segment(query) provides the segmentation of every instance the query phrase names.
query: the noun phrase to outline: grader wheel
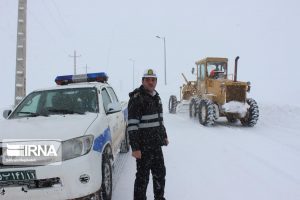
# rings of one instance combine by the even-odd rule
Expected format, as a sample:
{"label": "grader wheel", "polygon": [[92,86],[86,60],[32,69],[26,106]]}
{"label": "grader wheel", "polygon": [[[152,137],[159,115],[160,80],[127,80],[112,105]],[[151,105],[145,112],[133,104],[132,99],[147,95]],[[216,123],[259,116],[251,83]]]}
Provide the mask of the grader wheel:
{"label": "grader wheel", "polygon": [[257,103],[254,99],[248,98],[246,101],[249,106],[247,113],[245,117],[241,119],[240,120],[243,126],[252,127],[257,123],[259,116],[259,109]]}
{"label": "grader wheel", "polygon": [[212,101],[207,99],[204,99],[200,101],[200,105],[198,107],[198,115],[200,124],[204,125],[205,126],[210,126],[214,125],[216,118],[216,112],[215,107]]}
{"label": "grader wheel", "polygon": [[176,112],[177,103],[177,99],[175,95],[171,95],[169,99],[169,103],[168,107],[169,109],[169,113],[175,114]]}
{"label": "grader wheel", "polygon": [[197,111],[197,103],[195,99],[192,99],[189,105],[189,114],[190,118],[192,118],[196,117]]}

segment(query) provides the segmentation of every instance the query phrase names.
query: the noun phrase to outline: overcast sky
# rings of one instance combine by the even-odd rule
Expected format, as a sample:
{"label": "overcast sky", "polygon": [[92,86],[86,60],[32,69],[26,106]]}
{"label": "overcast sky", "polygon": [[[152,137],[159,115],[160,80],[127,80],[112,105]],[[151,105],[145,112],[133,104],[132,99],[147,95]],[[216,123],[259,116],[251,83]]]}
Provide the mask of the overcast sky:
{"label": "overcast sky", "polygon": [[[156,0],[148,1],[139,0],[115,1],[89,0],[28,0],[27,27],[27,93],[35,89],[54,85],[54,80],[57,75],[73,74],[73,60],[70,56],[75,49],[80,56],[77,61],[77,73],[84,73],[86,64],[88,72],[106,71],[110,77],[109,81],[116,89],[122,99],[127,99],[127,94],[132,88],[132,63],[129,59],[135,59],[135,86],[140,85],[140,77],[145,68],[152,67],[158,71],[159,79],[158,92],[162,87],[162,91],[169,90],[175,94],[179,94],[179,86],[184,82],[180,72],[185,73],[190,80],[194,78],[190,72],[196,61],[206,56],[229,57],[230,72],[233,73],[233,65],[235,56],[240,55],[238,74],[238,80],[250,81],[252,85],[251,96],[260,101],[269,102],[289,102],[300,105],[299,72],[300,22],[300,2],[296,0],[254,0],[250,1],[230,0],[192,0],[180,1],[168,0],[160,1]],[[0,67],[1,71],[0,88],[1,93],[0,108],[14,103],[15,64],[16,54],[17,0],[0,0]],[[167,54],[167,87],[163,86],[164,79],[163,40],[156,38],[156,34],[166,38]]]}

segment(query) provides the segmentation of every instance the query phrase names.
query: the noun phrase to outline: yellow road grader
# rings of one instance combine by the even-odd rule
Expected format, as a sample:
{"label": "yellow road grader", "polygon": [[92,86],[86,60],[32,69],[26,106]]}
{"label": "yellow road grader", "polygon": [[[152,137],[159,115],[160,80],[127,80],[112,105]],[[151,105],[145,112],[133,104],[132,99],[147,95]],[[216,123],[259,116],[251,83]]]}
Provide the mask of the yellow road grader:
{"label": "yellow road grader", "polygon": [[259,109],[256,101],[251,98],[247,98],[247,93],[250,92],[250,82],[237,81],[237,66],[239,57],[236,57],[233,77],[228,74],[228,58],[207,57],[196,62],[196,71],[194,67],[191,73],[196,74],[196,80],[189,82],[183,74],[186,84],[180,87],[180,101],[177,101],[177,97],[175,95],[171,95],[169,101],[169,113],[175,113],[183,104],[188,105],[188,108],[190,117],[198,117],[200,123],[205,126],[212,126],[219,117],[226,117],[229,123],[236,123],[239,119],[243,126],[252,127],[257,123],[259,116]]}

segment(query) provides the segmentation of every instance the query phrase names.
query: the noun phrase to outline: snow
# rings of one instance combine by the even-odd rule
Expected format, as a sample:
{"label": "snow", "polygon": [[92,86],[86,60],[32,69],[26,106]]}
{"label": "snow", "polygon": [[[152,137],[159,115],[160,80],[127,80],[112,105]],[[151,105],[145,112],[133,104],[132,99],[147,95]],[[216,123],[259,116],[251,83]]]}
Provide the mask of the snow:
{"label": "snow", "polygon": [[[197,199],[214,200],[267,200],[293,200],[300,199],[300,122],[300,107],[291,105],[282,106],[278,105],[260,104],[260,118],[256,126],[252,128],[243,127],[238,123],[229,126],[225,118],[220,118],[213,127],[204,127],[200,125],[197,119],[190,119],[187,113],[171,114],[165,113],[164,118],[170,142],[169,147],[163,147],[167,171],[166,184],[166,199],[177,200],[193,200]],[[133,199],[133,187],[135,175],[135,161],[128,152],[124,159],[122,168],[118,172],[113,194],[113,200]],[[147,193],[148,199],[153,199],[152,183],[150,178]]]}
{"label": "snow", "polygon": [[231,102],[226,103],[222,106],[225,111],[225,112],[232,113],[239,113],[240,116],[243,117],[245,116],[247,112],[247,108],[250,106],[248,105],[247,104],[235,101],[231,101]]}

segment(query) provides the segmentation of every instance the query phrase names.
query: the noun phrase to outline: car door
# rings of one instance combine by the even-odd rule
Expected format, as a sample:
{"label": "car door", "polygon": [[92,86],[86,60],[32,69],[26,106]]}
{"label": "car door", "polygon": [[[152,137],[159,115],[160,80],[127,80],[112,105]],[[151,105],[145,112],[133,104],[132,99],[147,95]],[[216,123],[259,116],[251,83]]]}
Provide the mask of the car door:
{"label": "car door", "polygon": [[[117,126],[117,131],[114,139],[117,144],[120,144],[121,142],[125,136],[125,130],[126,126],[123,111],[122,113],[122,109],[121,111],[115,113]],[[107,90],[110,96],[113,103],[119,104],[121,105],[113,89],[114,88],[108,87]]]}
{"label": "car door", "polygon": [[107,90],[107,88],[102,88],[101,90],[101,94],[103,102],[103,106],[105,111],[108,122],[108,125],[111,133],[112,145],[113,154],[115,154],[118,150],[118,140],[117,142],[118,136],[119,135],[118,132],[119,132],[118,123],[119,113],[117,112],[108,114],[108,105],[113,102]]}

